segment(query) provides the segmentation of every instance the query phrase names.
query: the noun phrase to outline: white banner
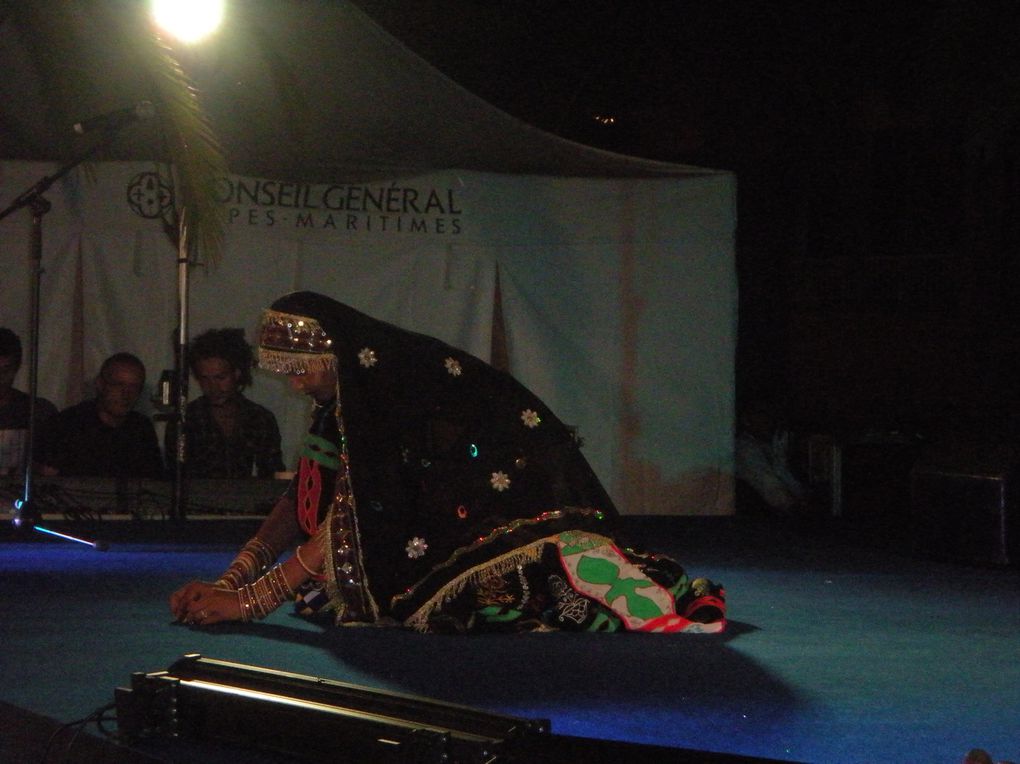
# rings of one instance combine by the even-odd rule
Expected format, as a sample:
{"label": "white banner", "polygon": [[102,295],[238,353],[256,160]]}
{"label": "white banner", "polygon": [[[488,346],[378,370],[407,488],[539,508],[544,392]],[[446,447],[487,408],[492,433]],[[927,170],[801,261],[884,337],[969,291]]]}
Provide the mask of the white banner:
{"label": "white banner", "polygon": [[[190,269],[190,334],[225,326],[245,328],[250,342],[261,310],[280,295],[299,288],[322,292],[376,317],[439,338],[489,360],[497,268],[512,372],[582,436],[585,454],[623,512],[633,514],[716,514],[732,512],[733,368],[737,302],[734,257],[734,180],[727,174],[647,179],[554,178],[451,171],[400,179],[342,184],[302,184],[230,176],[218,188],[227,222],[225,251],[221,260]],[[172,200],[172,187],[154,164],[108,162],[73,172],[46,193],[54,208],[44,218],[39,393],[63,408],[87,394],[100,362],[114,351],[133,351],[147,364],[150,388],[172,362],[177,312],[177,254],[163,233],[160,214]],[[30,214],[26,209],[0,222],[0,322],[28,340]],[[307,402],[290,394],[281,380],[260,372],[247,395],[276,412],[283,432],[285,460],[293,467],[296,444],[307,422]],[[45,163],[0,162],[0,209],[55,168]]]}

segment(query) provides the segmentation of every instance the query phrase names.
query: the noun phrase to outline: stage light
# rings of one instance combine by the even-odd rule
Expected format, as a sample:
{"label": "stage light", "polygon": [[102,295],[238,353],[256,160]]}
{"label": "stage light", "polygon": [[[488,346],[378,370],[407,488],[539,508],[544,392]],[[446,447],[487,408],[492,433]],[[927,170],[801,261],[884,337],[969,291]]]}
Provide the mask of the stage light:
{"label": "stage light", "polygon": [[373,689],[330,679],[212,659],[193,653],[178,660],[165,670],[132,673],[130,686],[117,686],[113,693],[119,742],[131,746],[147,738],[181,739],[199,745],[239,746],[238,760],[256,751],[285,755],[287,761],[344,761],[386,764],[560,764],[565,761],[691,764],[746,764],[779,760],[761,759],[552,733],[549,720],[509,716],[416,696]]}
{"label": "stage light", "polygon": [[358,686],[323,678],[206,658],[197,653],[186,655],[165,670],[132,673],[129,686],[114,689],[119,741],[130,746],[146,738],[182,739],[196,744],[239,745],[238,760],[254,750],[283,754],[287,761],[343,761],[388,764],[555,764],[567,761],[691,764],[742,764],[773,761],[699,751],[552,734],[549,719],[531,719],[505,715],[413,695]]}
{"label": "stage light", "polygon": [[164,671],[132,674],[130,686],[115,689],[119,736],[128,744],[149,736],[178,737],[246,746],[286,754],[297,760],[333,760],[342,751],[344,761],[387,762],[448,762],[452,764],[486,764],[539,761],[532,753],[550,738],[549,722],[495,714],[476,709],[405,694],[383,691],[320,678],[206,658],[196,654],[184,656]]}
{"label": "stage light", "polygon": [[180,41],[188,44],[197,43],[212,34],[221,25],[224,14],[224,0],[152,0],[152,16],[157,25]]}

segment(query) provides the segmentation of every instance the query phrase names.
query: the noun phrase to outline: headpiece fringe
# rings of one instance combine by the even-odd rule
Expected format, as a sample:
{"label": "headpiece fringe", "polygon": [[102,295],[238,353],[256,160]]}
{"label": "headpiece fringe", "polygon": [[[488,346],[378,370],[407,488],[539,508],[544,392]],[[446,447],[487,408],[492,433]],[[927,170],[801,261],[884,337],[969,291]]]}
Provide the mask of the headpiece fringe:
{"label": "headpiece fringe", "polygon": [[277,350],[260,347],[258,353],[258,363],[260,368],[276,373],[287,374],[302,374],[316,371],[337,370],[336,356],[332,353],[317,354]]}

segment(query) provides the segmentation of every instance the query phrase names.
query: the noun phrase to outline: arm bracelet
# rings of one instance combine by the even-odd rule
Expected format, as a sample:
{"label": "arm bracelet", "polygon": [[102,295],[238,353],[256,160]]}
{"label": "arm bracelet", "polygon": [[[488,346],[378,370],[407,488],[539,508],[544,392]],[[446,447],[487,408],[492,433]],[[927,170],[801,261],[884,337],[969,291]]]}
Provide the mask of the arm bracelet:
{"label": "arm bracelet", "polygon": [[254,620],[261,620],[267,616],[284,602],[294,597],[294,592],[287,580],[280,564],[276,564],[264,575],[250,583],[237,587],[237,594],[241,620],[247,622]]}
{"label": "arm bracelet", "polygon": [[278,557],[278,553],[255,535],[244,545],[229,567],[219,578],[214,585],[236,590],[246,584],[250,584],[269,569]]}
{"label": "arm bracelet", "polygon": [[301,548],[299,545],[295,550],[295,558],[302,569],[315,581],[323,581],[325,578],[321,570],[317,571],[313,570],[310,566],[306,564],[301,555]]}

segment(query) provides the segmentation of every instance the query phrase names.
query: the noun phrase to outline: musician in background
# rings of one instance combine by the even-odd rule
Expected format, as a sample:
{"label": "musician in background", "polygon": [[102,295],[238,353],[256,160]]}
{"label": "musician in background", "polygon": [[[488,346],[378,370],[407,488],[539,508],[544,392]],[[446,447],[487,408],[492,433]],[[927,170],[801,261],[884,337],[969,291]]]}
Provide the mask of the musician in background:
{"label": "musician in background", "polygon": [[[281,435],[276,418],[271,411],[245,397],[242,390],[252,384],[253,352],[245,340],[243,329],[211,329],[194,338],[188,347],[188,363],[204,394],[188,404],[185,416],[185,472],[191,478],[234,478],[269,477],[285,469],[282,458]],[[176,425],[172,422],[166,429],[165,450],[170,459],[176,451]]]}
{"label": "musician in background", "polygon": [[161,452],[153,423],[148,417],[134,410],[145,383],[146,371],[143,362],[133,354],[121,352],[108,357],[102,365],[96,383],[96,397],[67,408],[49,420],[42,430],[36,453],[40,474],[90,477],[139,478],[162,478],[164,474]]}
{"label": "musician in background", "polygon": [[[29,423],[30,395],[12,387],[22,362],[22,346],[18,334],[3,326],[0,330],[0,477],[21,475],[26,467],[24,458],[26,440]],[[47,399],[36,397],[34,413],[36,430],[51,417],[57,414],[57,407]]]}

